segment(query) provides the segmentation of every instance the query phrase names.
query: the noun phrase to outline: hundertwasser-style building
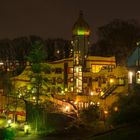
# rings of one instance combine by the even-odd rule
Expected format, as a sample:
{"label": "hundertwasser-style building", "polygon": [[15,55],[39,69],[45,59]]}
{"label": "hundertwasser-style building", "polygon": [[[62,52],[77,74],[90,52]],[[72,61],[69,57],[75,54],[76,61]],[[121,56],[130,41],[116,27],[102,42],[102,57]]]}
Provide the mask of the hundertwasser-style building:
{"label": "hundertwasser-style building", "polygon": [[[90,32],[90,28],[86,21],[84,20],[83,13],[80,14],[72,29],[72,41],[71,41],[73,48],[72,53],[73,51],[73,55],[71,58],[63,59],[47,63],[51,69],[45,71],[41,73],[42,77],[47,79],[48,83],[47,85],[42,85],[40,98],[40,102],[44,102],[45,100],[49,100],[57,104],[66,106],[68,102],[67,103],[64,101],[68,101],[72,104],[78,109],[85,108],[92,104],[99,104],[102,108],[106,108],[116,99],[116,95],[121,93],[127,93],[127,79],[128,79],[127,75],[127,71],[126,67],[116,65],[116,61],[114,56],[110,57],[92,56],[89,55],[89,50],[90,42],[89,44]],[[31,74],[31,64],[27,63],[26,67],[21,74],[17,76],[12,78],[13,83],[16,90],[17,96],[20,98],[26,94],[30,93],[30,100],[33,101],[35,100],[35,96],[36,88],[31,86],[31,80],[29,75]],[[4,109],[4,104],[0,106],[0,107]],[[51,95],[50,99],[47,95]],[[42,63],[43,66],[46,63]]]}
{"label": "hundertwasser-style building", "polygon": [[[69,98],[72,100],[70,95],[79,96],[79,95],[84,96],[95,96],[103,99],[113,93],[122,92],[127,90],[127,70],[125,67],[121,66],[117,66],[116,61],[114,56],[110,57],[92,56],[88,56],[89,46],[90,30],[89,26],[84,19],[83,15],[81,12],[80,14],[72,29],[72,41],[71,41],[73,48],[73,57],[56,61],[50,62],[47,64],[50,66],[50,70],[49,70],[44,73],[42,73],[43,77],[48,79],[49,83],[44,89],[43,93],[58,96],[70,96]],[[18,89],[20,89],[23,87],[28,88],[28,85],[30,81],[28,74],[30,70],[30,65],[28,65],[25,69],[22,74],[14,78],[16,84]]]}

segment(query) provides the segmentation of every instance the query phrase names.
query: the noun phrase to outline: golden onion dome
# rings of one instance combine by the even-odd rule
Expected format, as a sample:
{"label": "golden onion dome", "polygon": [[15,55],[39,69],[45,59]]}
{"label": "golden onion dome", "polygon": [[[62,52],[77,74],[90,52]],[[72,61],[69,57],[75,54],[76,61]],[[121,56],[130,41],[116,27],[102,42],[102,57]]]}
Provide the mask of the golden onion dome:
{"label": "golden onion dome", "polygon": [[73,36],[78,36],[76,35],[81,36],[89,36],[90,34],[90,30],[89,26],[86,21],[85,21],[83,17],[83,13],[81,11],[78,19],[74,25],[72,30],[73,34]]}

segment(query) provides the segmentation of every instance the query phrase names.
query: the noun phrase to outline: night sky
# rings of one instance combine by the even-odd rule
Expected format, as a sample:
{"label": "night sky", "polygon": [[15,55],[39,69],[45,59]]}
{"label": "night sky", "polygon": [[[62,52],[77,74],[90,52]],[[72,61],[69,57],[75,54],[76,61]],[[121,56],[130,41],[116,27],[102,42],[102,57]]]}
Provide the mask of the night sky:
{"label": "night sky", "polygon": [[84,14],[86,20],[89,24],[92,32],[91,37],[91,42],[95,42],[94,41],[96,37],[96,33],[97,27],[99,27],[110,22],[111,21],[116,18],[127,19],[138,19],[140,22],[140,0],[0,0],[0,39],[8,38],[11,39],[18,37],[24,36],[35,35],[40,36],[45,39],[50,38],[62,38],[70,40],[72,35],[71,31],[74,23],[77,19],[79,15],[79,11],[82,10]]}

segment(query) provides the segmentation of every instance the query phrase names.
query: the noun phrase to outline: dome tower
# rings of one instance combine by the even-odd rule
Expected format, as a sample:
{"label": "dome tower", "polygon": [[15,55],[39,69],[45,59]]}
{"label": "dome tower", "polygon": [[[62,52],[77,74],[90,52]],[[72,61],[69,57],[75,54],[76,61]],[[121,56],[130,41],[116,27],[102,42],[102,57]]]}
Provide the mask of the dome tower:
{"label": "dome tower", "polygon": [[87,57],[89,45],[89,40],[90,30],[89,26],[86,21],[85,21],[83,17],[83,13],[81,11],[78,19],[75,23],[72,30],[72,35],[73,39],[72,43],[73,47],[73,67],[74,71],[73,75],[74,83],[74,92],[82,94],[83,92],[83,71],[85,70],[86,66],[86,61],[85,61]]}

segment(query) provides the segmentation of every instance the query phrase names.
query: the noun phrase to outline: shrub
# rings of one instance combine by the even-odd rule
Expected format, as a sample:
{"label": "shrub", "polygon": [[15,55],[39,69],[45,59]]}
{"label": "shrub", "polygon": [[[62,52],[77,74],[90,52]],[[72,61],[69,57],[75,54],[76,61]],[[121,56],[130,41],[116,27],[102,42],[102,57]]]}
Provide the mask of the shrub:
{"label": "shrub", "polygon": [[0,129],[0,140],[14,140],[16,133],[14,129],[10,128],[2,128],[4,129]]}
{"label": "shrub", "polygon": [[99,111],[99,107],[94,105],[95,106],[89,106],[89,107],[84,109],[80,111],[79,115],[80,119],[83,123],[85,123],[89,124],[98,120],[99,118],[100,112]]}
{"label": "shrub", "polygon": [[[137,121],[140,119],[140,95],[136,94],[131,94],[133,95],[125,96],[120,96],[119,100],[112,105],[110,109],[110,115],[108,119],[108,122],[114,125],[117,125],[129,123]],[[118,108],[118,110],[113,109],[117,106]]]}

